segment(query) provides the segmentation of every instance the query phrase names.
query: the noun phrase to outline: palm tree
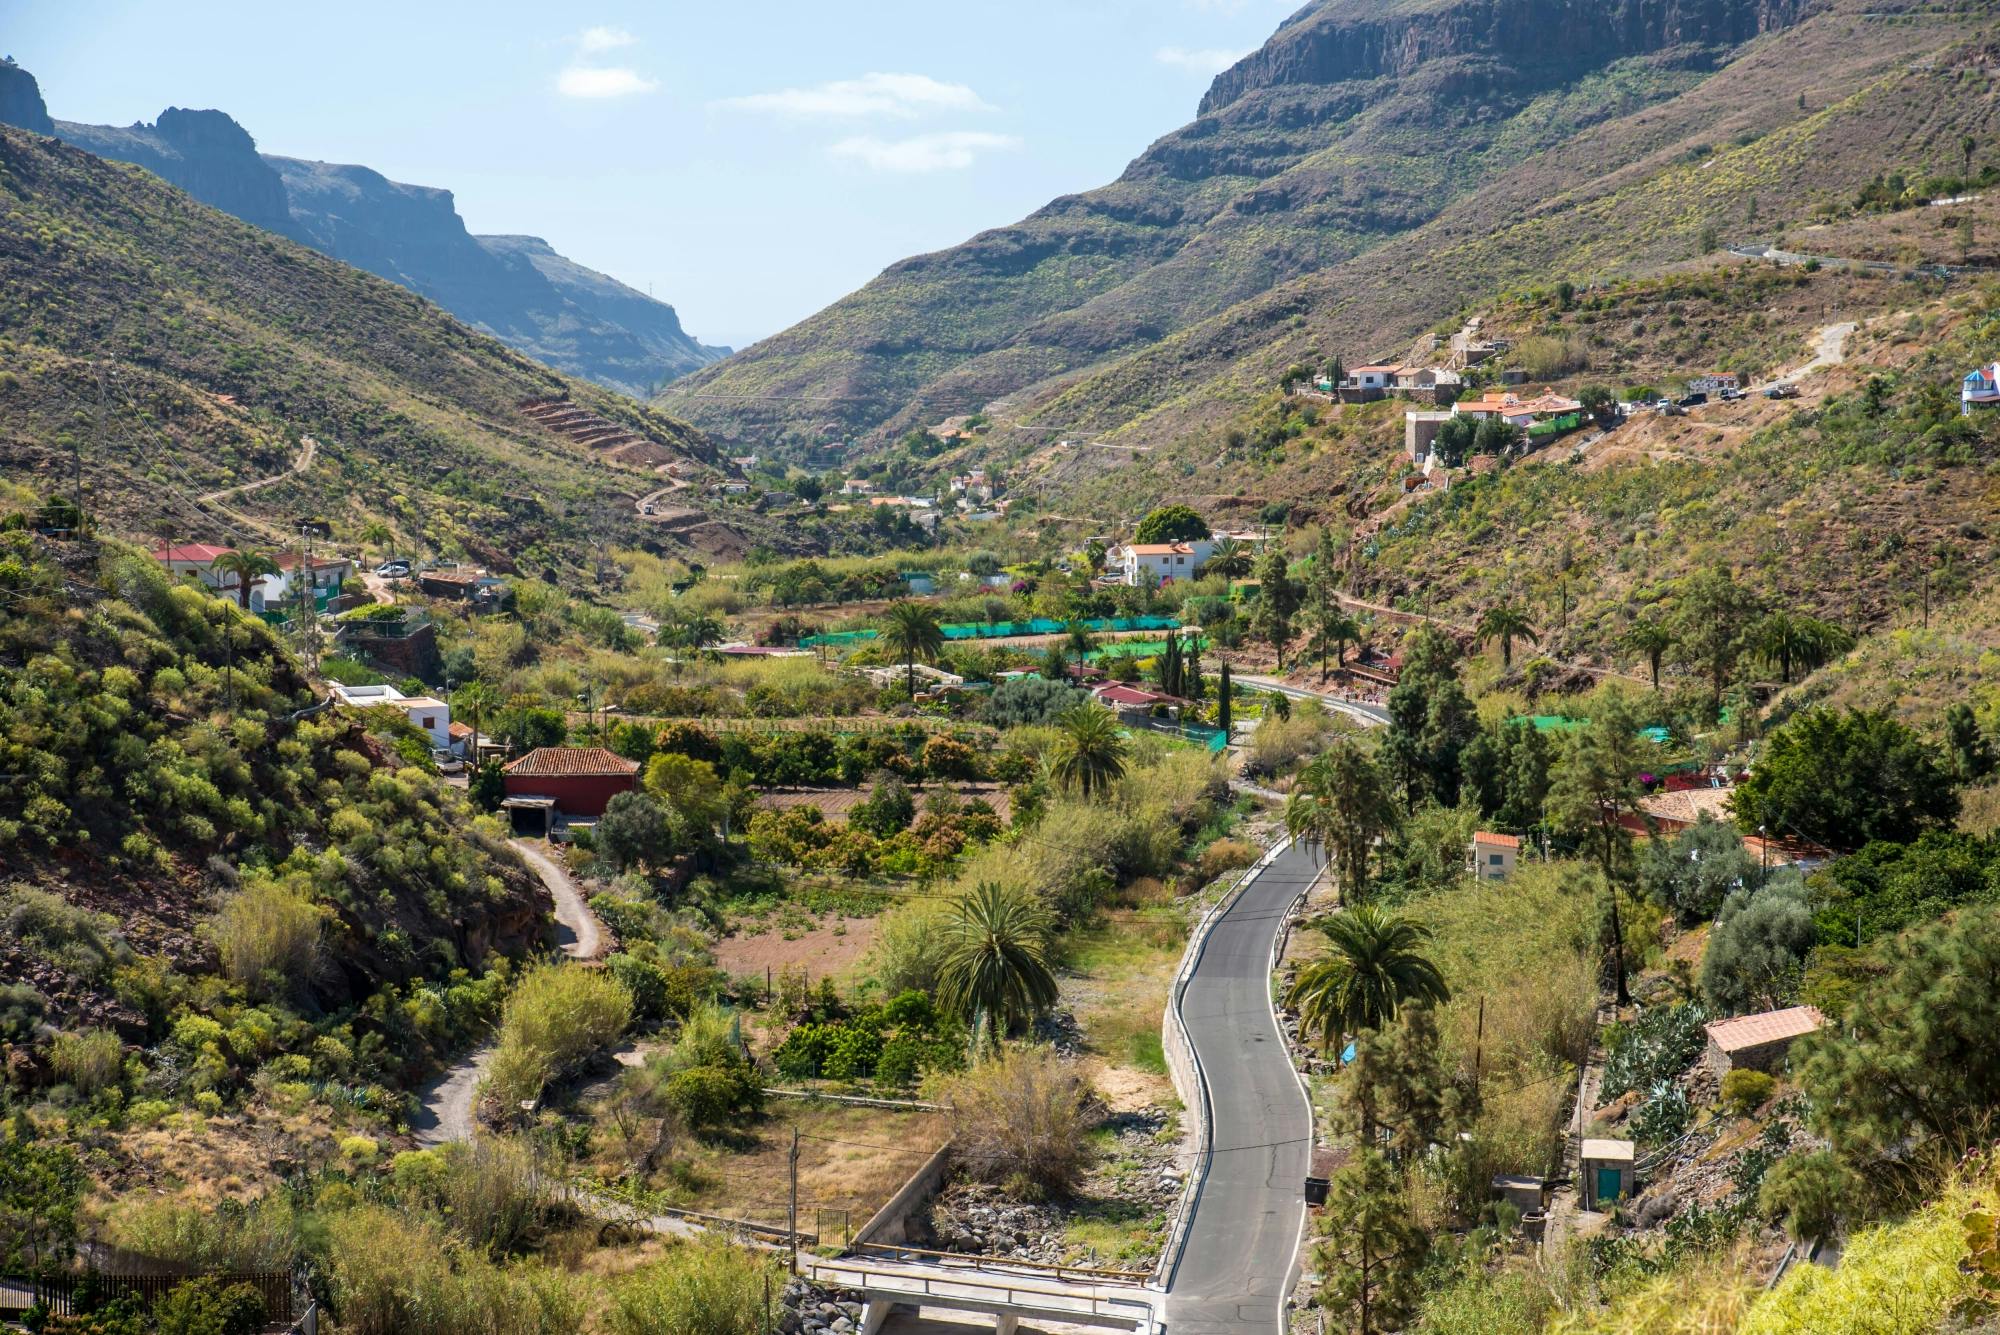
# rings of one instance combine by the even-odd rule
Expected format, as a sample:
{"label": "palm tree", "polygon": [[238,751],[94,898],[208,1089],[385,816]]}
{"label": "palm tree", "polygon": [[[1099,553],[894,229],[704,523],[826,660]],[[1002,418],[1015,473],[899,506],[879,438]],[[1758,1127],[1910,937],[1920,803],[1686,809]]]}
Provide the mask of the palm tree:
{"label": "palm tree", "polygon": [[1071,620],[1065,627],[1063,642],[1069,655],[1079,663],[1087,661],[1088,656],[1096,647],[1096,642],[1088,627],[1082,620]]}
{"label": "palm tree", "polygon": [[1653,688],[1657,694],[1660,684],[1660,671],[1663,660],[1672,650],[1676,642],[1674,634],[1664,620],[1648,619],[1634,624],[1626,633],[1625,642],[1630,649],[1645,656],[1650,668]]}
{"label": "palm tree", "polygon": [[241,610],[249,612],[252,586],[260,576],[277,573],[279,568],[270,558],[250,551],[232,550],[214,559],[211,569],[219,575],[234,575],[237,579],[236,589]]}
{"label": "palm tree", "polygon": [[1534,645],[1539,643],[1539,635],[1522,610],[1511,602],[1502,602],[1487,609],[1475,628],[1474,649],[1482,649],[1490,642],[1497,642],[1500,647],[1504,670],[1510,670],[1514,643],[1518,639]]}
{"label": "palm tree", "polygon": [[1217,542],[1204,566],[1204,573],[1232,580],[1239,579],[1247,575],[1253,567],[1253,556],[1249,548],[1237,539],[1223,538]]}
{"label": "palm tree", "polygon": [[1335,864],[1345,901],[1357,903],[1366,892],[1370,855],[1377,840],[1398,824],[1398,813],[1385,772],[1358,743],[1342,739],[1314,758],[1300,773],[1284,808],[1288,833],[1309,847],[1318,847],[1327,862]]}
{"label": "palm tree", "polygon": [[1050,774],[1062,786],[1077,788],[1085,799],[1105,791],[1125,775],[1127,746],[1115,714],[1103,706],[1087,700],[1065,711],[1057,720],[1059,733],[1050,763]]}
{"label": "palm tree", "polygon": [[1438,968],[1419,950],[1432,934],[1420,924],[1372,905],[1363,905],[1322,920],[1317,925],[1332,947],[1332,954],[1303,967],[1285,994],[1285,1002],[1299,1011],[1301,1032],[1315,1034],[1326,1051],[1339,1058],[1349,1038],[1392,1022],[1407,1004],[1441,1004],[1449,999],[1449,990]]}
{"label": "palm tree", "polygon": [[906,665],[906,685],[909,695],[915,695],[914,667],[919,658],[933,658],[942,651],[944,643],[942,630],[934,610],[923,604],[903,600],[891,604],[885,615],[884,639],[887,645]]}
{"label": "palm tree", "polygon": [[470,714],[472,734],[466,761],[475,769],[478,765],[479,737],[484,714],[499,709],[503,702],[495,689],[481,681],[473,680],[460,685],[453,694],[451,704],[462,712]]}
{"label": "palm tree", "polygon": [[671,624],[670,639],[675,645],[698,654],[703,650],[721,642],[725,633],[725,628],[719,619],[708,613],[690,613],[679,617]]}
{"label": "palm tree", "polygon": [[1765,615],[1752,630],[1752,640],[1759,655],[1780,671],[1781,681],[1789,686],[1795,666],[1810,672],[1853,647],[1853,636],[1836,625],[1811,616],[1794,615],[1781,608]]}
{"label": "palm tree", "polygon": [[1021,888],[988,881],[977,884],[957,900],[945,930],[946,947],[939,969],[939,995],[946,1008],[971,1020],[976,1034],[983,1019],[999,1031],[1030,1020],[1049,1009],[1058,999],[1058,987],[1048,960],[1047,945],[1053,926],[1053,916],[1031,893]]}
{"label": "palm tree", "polygon": [[367,546],[379,550],[385,549],[392,539],[392,532],[382,521],[376,520],[368,523],[360,532],[361,541]]}

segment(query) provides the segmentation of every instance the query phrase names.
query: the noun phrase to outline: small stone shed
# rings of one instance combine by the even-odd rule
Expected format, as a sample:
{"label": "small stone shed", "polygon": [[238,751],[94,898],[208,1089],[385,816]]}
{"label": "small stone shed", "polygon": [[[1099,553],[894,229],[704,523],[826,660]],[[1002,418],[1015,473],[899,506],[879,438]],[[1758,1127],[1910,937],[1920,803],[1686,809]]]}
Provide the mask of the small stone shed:
{"label": "small stone shed", "polygon": [[1581,1149],[1578,1189],[1583,1209],[1598,1212],[1636,1194],[1635,1165],[1635,1147],[1632,1141],[1605,1139],[1584,1139]]}
{"label": "small stone shed", "polygon": [[1703,1061],[1719,1079],[1736,1068],[1773,1072],[1784,1064],[1793,1041],[1818,1029],[1825,1023],[1822,1013],[1812,1006],[1805,1005],[1713,1022],[1704,1027],[1708,1038]]}

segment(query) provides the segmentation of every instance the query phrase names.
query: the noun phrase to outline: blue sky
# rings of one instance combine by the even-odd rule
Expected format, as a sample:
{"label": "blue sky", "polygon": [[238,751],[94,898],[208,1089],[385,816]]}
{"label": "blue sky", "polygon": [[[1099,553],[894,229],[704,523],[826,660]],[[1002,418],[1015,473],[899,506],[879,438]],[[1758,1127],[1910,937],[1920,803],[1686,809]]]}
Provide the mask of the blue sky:
{"label": "blue sky", "polygon": [[1263,41],[1299,0],[843,0],[829,2],[466,4],[358,0],[332,5],[127,0],[0,0],[0,45],[37,76],[56,118],[114,124],[153,119],[169,104],[230,111],[270,153],[366,164],[395,179],[450,188],[473,231],[538,233],[572,257],[677,304],[686,327],[704,340],[742,346],[819,309],[895,261],[1015,220],[1056,196],[1105,183],[1151,141],[1188,120],[1214,72]]}

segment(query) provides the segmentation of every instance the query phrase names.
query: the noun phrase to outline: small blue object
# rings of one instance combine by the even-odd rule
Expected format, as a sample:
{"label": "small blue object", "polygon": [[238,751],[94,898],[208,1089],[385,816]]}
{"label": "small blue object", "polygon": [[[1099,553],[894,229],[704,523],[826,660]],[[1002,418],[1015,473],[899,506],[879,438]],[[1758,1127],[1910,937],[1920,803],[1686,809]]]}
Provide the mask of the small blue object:
{"label": "small blue object", "polygon": [[1351,1063],[1355,1059],[1356,1051],[1356,1045],[1351,1041],[1345,1048],[1342,1054],[1341,1059],[1343,1064]]}

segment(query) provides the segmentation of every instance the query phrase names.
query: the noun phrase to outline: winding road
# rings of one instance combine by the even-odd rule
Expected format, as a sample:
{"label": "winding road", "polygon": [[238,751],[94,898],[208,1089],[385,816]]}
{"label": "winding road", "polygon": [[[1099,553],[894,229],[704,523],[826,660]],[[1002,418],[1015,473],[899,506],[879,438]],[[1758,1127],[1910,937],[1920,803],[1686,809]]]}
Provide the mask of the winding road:
{"label": "winding road", "polygon": [[1196,1197],[1184,1247],[1167,1284],[1167,1325],[1174,1335],[1276,1335],[1284,1329],[1283,1310],[1297,1272],[1304,1220],[1303,1183],[1311,1160],[1311,1112],[1271,1004],[1271,968],[1276,938],[1289,911],[1320,873],[1312,855],[1295,843],[1262,870],[1211,928],[1179,1005],[1206,1085],[1210,1108],[1210,1161]]}
{"label": "winding road", "polygon": [[[427,1148],[470,1139],[475,1129],[478,1088],[496,1049],[490,1041],[417,1092],[421,1108],[411,1124],[417,1144]],[[529,841],[512,840],[512,847],[540,878],[553,896],[561,953],[573,960],[595,959],[604,948],[604,932],[565,869]]]}

